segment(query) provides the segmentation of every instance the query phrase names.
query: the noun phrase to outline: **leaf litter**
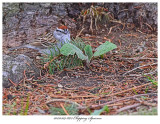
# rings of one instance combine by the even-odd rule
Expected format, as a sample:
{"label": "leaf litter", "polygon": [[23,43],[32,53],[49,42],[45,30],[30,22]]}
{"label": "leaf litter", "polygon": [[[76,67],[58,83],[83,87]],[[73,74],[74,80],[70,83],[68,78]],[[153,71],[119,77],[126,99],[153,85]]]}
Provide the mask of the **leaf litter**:
{"label": "leaf litter", "polygon": [[[51,115],[50,111],[51,107],[57,107],[62,108],[65,114],[69,114],[66,109],[64,105],[71,104],[75,104],[77,107],[79,115],[88,115],[95,110],[100,110],[106,105],[108,106],[109,112],[102,112],[101,115],[114,115],[118,114],[123,111],[130,113],[138,111],[138,107],[143,107],[148,109],[152,107],[157,106],[157,86],[147,79],[145,75],[150,76],[156,83],[158,78],[157,73],[157,49],[156,45],[154,45],[157,41],[157,35],[152,36],[136,31],[114,31],[110,30],[109,35],[100,36],[103,38],[101,39],[96,39],[96,37],[91,36],[86,38],[85,42],[88,43],[95,48],[106,41],[107,38],[112,42],[116,44],[118,48],[108,53],[102,58],[97,58],[91,61],[90,68],[84,66],[78,67],[71,69],[66,69],[51,76],[47,71],[35,80],[34,77],[27,77],[24,70],[24,78],[18,85],[14,85],[15,83],[11,81],[13,85],[9,88],[3,88],[3,115],[15,115],[23,114],[32,115]],[[89,37],[91,41],[87,41]],[[142,44],[145,40],[145,45]],[[141,48],[140,50],[137,48]]]}

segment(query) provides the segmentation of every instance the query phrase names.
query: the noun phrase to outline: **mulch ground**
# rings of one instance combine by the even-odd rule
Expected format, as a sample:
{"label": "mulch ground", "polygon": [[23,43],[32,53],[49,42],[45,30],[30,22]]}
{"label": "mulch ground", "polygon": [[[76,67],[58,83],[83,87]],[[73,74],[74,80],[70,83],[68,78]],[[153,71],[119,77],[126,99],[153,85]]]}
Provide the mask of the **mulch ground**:
{"label": "mulch ground", "polygon": [[[108,40],[118,46],[118,48],[108,53],[102,58],[97,58],[93,59],[90,65],[90,68],[84,67],[76,67],[72,69],[66,69],[53,75],[47,73],[43,73],[43,69],[41,76],[36,79],[32,77],[27,77],[24,70],[24,79],[18,84],[13,85],[9,88],[3,88],[3,114],[6,115],[20,114],[35,115],[50,115],[50,107],[57,107],[62,108],[65,113],[69,114],[65,108],[66,103],[70,104],[73,103],[78,106],[78,114],[82,115],[90,115],[88,108],[92,112],[99,109],[103,108],[103,106],[107,105],[109,109],[109,112],[102,112],[101,115],[115,115],[125,111],[125,112],[130,113],[138,111],[141,107],[148,109],[152,108],[157,106],[157,86],[153,84],[157,82],[158,78],[157,73],[157,45],[156,47],[157,40],[157,36],[153,34],[146,34],[140,31],[122,30],[124,31],[113,31],[109,34],[101,33],[104,35],[96,36],[82,36],[85,42],[89,44],[94,48],[98,47],[101,44]],[[149,81],[146,75],[153,79],[153,82]]]}

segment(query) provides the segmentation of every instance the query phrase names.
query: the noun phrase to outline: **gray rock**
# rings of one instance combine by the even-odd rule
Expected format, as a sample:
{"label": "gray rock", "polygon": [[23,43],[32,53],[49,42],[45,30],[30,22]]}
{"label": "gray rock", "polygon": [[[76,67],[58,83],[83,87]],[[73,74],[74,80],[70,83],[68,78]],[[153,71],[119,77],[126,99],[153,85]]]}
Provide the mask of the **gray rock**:
{"label": "gray rock", "polygon": [[3,55],[3,87],[5,87],[6,88],[11,86],[12,85],[9,80],[9,79],[15,83],[17,83],[15,84],[19,83],[24,77],[23,73],[25,69],[26,73],[26,76],[29,78],[33,76],[38,77],[39,75],[39,71],[40,71],[34,64],[32,60],[28,57],[22,54],[19,55],[15,57],[7,55]]}
{"label": "gray rock", "polygon": [[59,16],[63,17],[67,15],[66,4],[64,3],[59,3],[52,5],[52,13]]}

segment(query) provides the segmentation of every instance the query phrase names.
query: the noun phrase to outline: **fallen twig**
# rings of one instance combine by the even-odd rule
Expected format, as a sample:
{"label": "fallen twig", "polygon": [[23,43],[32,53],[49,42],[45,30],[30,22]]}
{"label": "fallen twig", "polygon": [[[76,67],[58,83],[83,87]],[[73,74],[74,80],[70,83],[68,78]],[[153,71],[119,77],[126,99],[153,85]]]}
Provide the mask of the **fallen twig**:
{"label": "fallen twig", "polygon": [[82,32],[85,28],[82,28],[80,32],[77,34],[76,38],[80,36]]}
{"label": "fallen twig", "polygon": [[46,69],[49,65],[49,64],[55,60],[56,59],[60,57],[61,55],[54,57],[53,59],[45,64],[44,65],[44,69]]}
{"label": "fallen twig", "polygon": [[144,105],[156,107],[157,105],[158,104],[151,103],[145,102],[147,101],[143,101],[140,103]]}
{"label": "fallen twig", "polygon": [[23,75],[24,73],[24,79],[27,79],[26,73],[25,69]]}
{"label": "fallen twig", "polygon": [[88,95],[84,96],[71,96],[67,98],[93,98],[91,97],[96,98],[94,97],[98,98],[99,98],[99,96],[91,95]]}
{"label": "fallen twig", "polygon": [[108,36],[111,32],[113,28],[117,27],[117,25],[110,27],[109,31],[107,35]]}
{"label": "fallen twig", "polygon": [[143,57],[139,58],[138,57],[130,58],[122,58],[124,57],[118,59],[127,60],[137,60],[135,61],[142,60],[158,60],[158,58],[141,58]]}
{"label": "fallen twig", "polygon": [[115,95],[124,93],[134,89],[136,89],[149,85],[153,83],[148,83],[146,84],[145,84],[135,87],[125,90],[115,93],[107,95],[105,96],[114,96]]}
{"label": "fallen twig", "polygon": [[153,32],[153,28],[147,23],[143,23],[146,24]]}
{"label": "fallen twig", "polygon": [[10,82],[11,83],[16,87],[18,85],[11,80],[12,79],[8,79]]}
{"label": "fallen twig", "polygon": [[149,64],[137,67],[129,71],[127,71],[127,72],[123,74],[123,76],[139,68],[147,66],[156,65],[158,63],[152,63],[154,64]]}
{"label": "fallen twig", "polygon": [[137,107],[141,105],[141,103],[137,103],[137,104],[126,106],[122,108],[120,108],[119,111],[118,109],[116,113],[119,113],[126,110]]}
{"label": "fallen twig", "polygon": [[131,74],[126,76],[136,76],[137,77],[147,75],[151,75],[152,73],[152,75],[156,73],[157,71],[157,69],[154,70],[154,71],[147,73],[136,75],[138,74]]}
{"label": "fallen twig", "polygon": [[114,20],[110,20],[110,22],[118,23],[122,25],[123,25],[122,31],[123,29],[124,31],[125,23],[123,23],[120,21]]}
{"label": "fallen twig", "polygon": [[120,99],[119,99],[112,101],[101,104],[97,105],[93,105],[88,108],[93,108],[105,106],[106,105],[115,103],[126,99],[133,99],[140,96],[154,95],[157,95],[157,93],[150,93],[146,94],[141,94],[128,97],[127,97]]}
{"label": "fallen twig", "polygon": [[91,17],[90,29],[93,35],[93,18],[91,14],[90,18]]}

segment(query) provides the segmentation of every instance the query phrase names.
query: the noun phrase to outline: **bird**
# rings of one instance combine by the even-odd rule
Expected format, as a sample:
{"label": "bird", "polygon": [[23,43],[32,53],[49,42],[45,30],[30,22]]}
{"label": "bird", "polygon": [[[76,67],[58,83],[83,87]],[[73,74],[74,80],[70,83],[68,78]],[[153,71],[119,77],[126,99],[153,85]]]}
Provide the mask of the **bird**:
{"label": "bird", "polygon": [[[69,43],[70,41],[70,33],[67,27],[68,26],[63,25],[61,26],[60,26],[53,31],[55,32],[51,33],[52,32],[48,33],[47,33],[42,36],[37,38],[35,41],[28,44],[12,48],[9,48],[9,51],[16,50],[14,49],[26,48],[30,48],[36,50],[40,53],[45,54],[43,53],[47,54],[51,54],[51,52],[54,53],[56,49],[57,53],[59,50],[57,49],[60,49],[65,43]],[[56,46],[54,50],[52,47],[54,43],[55,47]],[[49,48],[50,46],[51,48]]]}

